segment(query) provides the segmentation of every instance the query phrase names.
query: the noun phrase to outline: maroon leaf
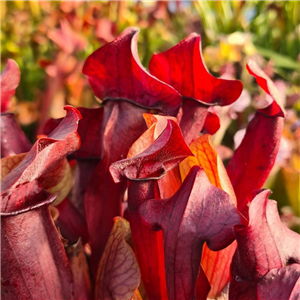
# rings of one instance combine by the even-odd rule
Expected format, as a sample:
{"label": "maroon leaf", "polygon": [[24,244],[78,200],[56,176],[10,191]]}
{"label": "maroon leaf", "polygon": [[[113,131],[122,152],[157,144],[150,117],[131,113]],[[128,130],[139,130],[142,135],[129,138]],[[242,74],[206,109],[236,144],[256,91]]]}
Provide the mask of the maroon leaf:
{"label": "maroon leaf", "polygon": [[26,152],[28,152],[31,147],[30,143],[16,121],[14,114],[10,113],[5,113],[9,107],[11,98],[15,93],[15,89],[18,87],[20,80],[20,72],[19,68],[17,64],[13,59],[9,59],[0,79],[1,83],[1,121],[0,125],[1,129],[1,158],[3,157],[10,156]]}
{"label": "maroon leaf", "polygon": [[[142,279],[149,299],[158,300],[162,300],[167,299],[164,264],[162,232],[155,232],[148,228],[143,224],[138,211],[139,206],[144,200],[160,197],[157,181],[164,173],[177,165],[186,157],[192,153],[184,142],[178,125],[172,120],[168,120],[167,127],[153,143],[153,144],[141,153],[133,157],[113,163],[110,168],[112,175],[117,182],[121,180],[123,176],[129,179],[128,192],[128,216],[130,223],[134,247],[141,271]],[[139,140],[134,145],[135,149],[142,149],[147,142],[145,138],[153,139],[153,126],[147,130],[152,132],[149,136],[146,132],[139,141],[143,144],[139,147],[137,144]]]}
{"label": "maroon leaf", "polygon": [[[30,200],[36,205],[20,210],[14,210],[9,213],[3,213],[3,204],[1,207],[1,299],[5,300],[18,299],[50,299],[54,300],[63,299],[67,300],[74,299],[73,280],[71,270],[64,249],[57,231],[54,225],[47,205],[54,201],[55,197],[43,190],[39,183],[35,180],[32,185],[28,188],[30,191],[35,190],[34,199]],[[28,192],[27,197],[33,197]]]}
{"label": "maroon leaf", "polygon": [[57,222],[63,237],[67,239],[72,243],[76,241],[81,237],[84,243],[88,242],[88,233],[86,221],[79,211],[69,198],[65,198],[61,203],[56,206],[59,212],[59,216],[56,222]]}
{"label": "maroon leaf", "polygon": [[[255,76],[257,80],[273,99],[269,106],[261,110],[257,110],[256,114],[247,126],[246,133],[239,147],[237,148],[227,166],[227,171],[235,191],[237,199],[238,210],[247,217],[248,205],[253,191],[261,188],[265,182],[274,164],[278,152],[284,121],[282,117],[284,112],[273,113],[281,108],[276,101],[279,97],[275,87],[271,84],[271,80],[262,72],[252,60],[246,65],[249,72]],[[273,89],[268,89],[271,85]]]}
{"label": "maroon leaf", "polygon": [[77,132],[76,132],[80,115],[76,109],[66,105],[67,114],[63,121],[47,138],[40,138],[18,166],[15,168],[3,179],[1,189],[1,213],[10,213],[16,211],[26,210],[30,206],[35,206],[35,189],[38,181],[46,190],[58,184],[62,178],[59,176],[61,168],[64,168],[66,163],[65,156],[79,148],[80,142]]}
{"label": "maroon leaf", "polygon": [[[76,131],[80,113],[75,109],[67,105],[67,115],[58,127],[46,138],[39,139],[31,150],[15,168],[3,178],[1,189],[1,225],[2,229],[1,240],[2,295],[3,299],[74,299],[74,286],[72,274],[60,237],[55,227],[47,205],[53,202],[56,196],[45,191],[44,187],[48,188],[56,184],[61,178],[55,178],[55,168],[59,170],[64,164],[65,156],[71,152],[77,150],[80,145],[80,141]],[[9,160],[4,161],[9,164]]]}
{"label": "maroon leaf", "polygon": [[[99,159],[102,155],[102,143],[101,134],[103,122],[103,108],[90,109],[86,108],[78,108],[77,110],[81,113],[82,119],[78,125],[78,133],[80,137],[81,141],[81,145],[80,149],[75,152],[71,155],[72,158],[81,159],[86,158],[90,159],[94,158]],[[47,135],[51,133],[60,123],[64,119],[62,118],[60,119],[49,119],[45,125],[44,124],[43,133]],[[91,135],[86,133],[91,132]]]}
{"label": "maroon leaf", "polygon": [[86,186],[85,199],[86,216],[89,230],[92,252],[92,269],[95,274],[101,254],[104,248],[113,224],[113,217],[122,215],[122,202],[126,188],[126,182],[115,185],[108,170],[110,164],[127,156],[128,150],[132,144],[146,129],[142,114],[154,108],[164,113],[176,115],[181,102],[181,97],[172,87],[160,81],[150,74],[142,67],[138,57],[137,46],[138,30],[129,28],[113,41],[99,49],[88,57],[83,68],[83,72],[88,78],[95,95],[103,101],[103,112],[101,126],[101,134],[99,138],[101,146],[101,161],[94,170],[92,175],[88,174],[90,179]]}
{"label": "maroon leaf", "polygon": [[166,128],[163,132],[154,142],[151,146],[137,156],[117,162],[111,165],[110,170],[115,182],[119,182],[123,176],[130,180],[145,179],[149,179],[153,178],[157,179],[163,176],[165,172],[177,165],[186,157],[193,154],[185,143],[181,139],[182,137],[181,132],[177,124],[173,120],[169,120]]}
{"label": "maroon leaf", "polygon": [[206,300],[211,288],[209,281],[201,265],[200,264],[200,269],[198,275],[196,283],[195,292],[195,299],[198,300]]}
{"label": "maroon leaf", "polygon": [[259,111],[267,116],[279,116],[284,117],[284,112],[282,98],[281,100],[280,95],[277,90],[277,89],[272,81],[258,66],[255,61],[251,60],[247,63],[246,67],[250,75],[254,76],[255,77],[258,84],[265,92],[271,96],[272,100],[267,106],[259,110]]}
{"label": "maroon leaf", "polygon": [[183,97],[183,115],[180,123],[185,139],[188,144],[198,136],[203,126],[207,111],[208,105],[228,105],[238,99],[242,91],[242,82],[235,80],[227,80],[213,77],[207,70],[203,62],[201,51],[201,37],[193,32],[188,37],[172,48],[162,53],[154,54],[149,65],[150,72],[163,81],[174,87]]}
{"label": "maroon leaf", "polygon": [[95,275],[98,266],[99,260],[106,244],[109,235],[113,225],[113,218],[117,216],[122,216],[123,206],[123,199],[126,188],[126,180],[116,185],[108,171],[110,164],[127,156],[128,150],[133,143],[143,132],[146,128],[142,114],[147,111],[127,101],[107,101],[104,105],[102,129],[100,138],[102,141],[101,145],[102,155],[101,160],[94,170],[92,174],[86,173],[82,176],[90,176],[85,191],[84,200],[86,216],[92,250],[92,261],[91,266]]}
{"label": "maroon leaf", "polygon": [[14,113],[2,113],[0,122],[1,138],[1,158],[27,152],[31,149],[32,146],[17,122]]}
{"label": "maroon leaf", "polygon": [[162,229],[164,240],[164,246],[166,277],[169,300],[176,299],[184,300],[194,298],[196,281],[198,275],[202,252],[202,247],[205,241],[209,248],[215,251],[220,250],[228,246],[234,239],[232,226],[239,223],[239,216],[235,207],[229,195],[225,192],[213,186],[207,178],[204,171],[195,165],[191,170],[178,191],[173,197],[166,199],[155,200],[150,200],[141,205],[140,212],[144,220],[155,229]]}
{"label": "maroon leaf", "polygon": [[127,28],[122,34],[113,41],[99,49],[88,57],[83,68],[83,73],[87,75],[91,86],[96,96],[104,101],[109,99],[114,100],[124,100],[133,102],[141,106],[162,111],[168,114],[175,115],[178,111],[181,102],[181,98],[177,91],[170,86],[151,75],[140,63],[137,50],[137,42],[139,30],[134,28]]}
{"label": "maroon leaf", "polygon": [[[270,191],[260,191],[250,204],[249,213],[249,226],[245,225],[235,226],[234,230],[238,245],[237,250],[233,258],[232,267],[232,274],[233,278],[230,285],[230,300],[238,300],[247,299],[251,300],[262,299],[297,299],[296,286],[299,286],[299,274],[300,254],[299,250],[300,236],[283,225],[278,214],[277,207],[277,203],[268,199]],[[275,285],[284,283],[288,281],[288,285]],[[277,295],[273,298],[272,295]],[[293,293],[295,298],[292,297]]]}
{"label": "maroon leaf", "polygon": [[300,295],[300,265],[296,264],[292,264],[292,265],[279,269],[272,270],[265,276],[262,279],[258,284],[258,295],[259,299],[270,300],[276,299],[281,300],[288,300],[299,299]]}
{"label": "maroon leaf", "polygon": [[[70,159],[74,158],[78,160],[74,178],[74,182],[71,201],[70,205],[76,205],[71,211],[77,210],[85,220],[85,208],[84,199],[86,188],[91,177],[100,160],[103,155],[103,129],[103,116],[104,108],[89,109],[85,108],[77,108],[83,117],[78,126],[78,131],[81,141],[81,147],[69,156]],[[45,125],[43,129],[43,134],[48,134],[54,130],[63,119],[50,119]],[[78,237],[76,233],[75,237],[73,229],[67,229],[67,224],[64,224],[64,227],[68,232],[68,236],[70,239],[72,235],[76,240]],[[65,217],[64,215],[61,215],[60,222]],[[81,236],[85,242],[87,237]],[[67,232],[64,231],[65,235]],[[66,217],[68,219],[67,213]]]}
{"label": "maroon leaf", "polygon": [[6,66],[2,73],[0,78],[1,84],[1,112],[5,112],[9,108],[10,102],[11,97],[15,94],[15,91],[19,84],[20,80],[20,70],[17,64],[14,60],[10,59],[9,58]]}

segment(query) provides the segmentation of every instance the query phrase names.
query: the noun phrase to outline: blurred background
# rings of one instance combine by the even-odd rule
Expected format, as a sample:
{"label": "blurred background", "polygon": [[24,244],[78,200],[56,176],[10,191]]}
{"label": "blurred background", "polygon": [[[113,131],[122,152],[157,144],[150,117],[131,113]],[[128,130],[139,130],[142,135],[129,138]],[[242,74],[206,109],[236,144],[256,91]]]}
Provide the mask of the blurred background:
{"label": "blurred background", "polygon": [[217,77],[241,79],[245,89],[236,104],[228,108],[214,108],[221,120],[222,126],[213,141],[224,161],[229,159],[242,137],[248,122],[255,110],[255,104],[266,97],[245,69],[246,62],[252,57],[274,82],[285,104],[286,112],[284,132],[277,160],[266,186],[274,191],[272,198],[277,200],[282,214],[282,219],[289,227],[300,231],[300,166],[299,151],[300,129],[300,73],[299,69],[300,57],[300,3],[296,1],[142,1],[62,1],[1,1],[1,71],[5,66],[8,58],[15,59],[21,70],[21,81],[9,110],[15,113],[21,126],[33,143],[37,134],[42,132],[43,123],[50,117],[58,118],[64,116],[63,105],[68,104],[78,107],[96,107],[100,105],[95,99],[86,79],[81,72],[83,64],[88,55],[106,43],[111,41],[128,26],[135,26],[141,29],[139,40],[139,55],[142,63],[146,68],[153,53],[166,50],[179,42],[192,32],[200,33],[202,40],[202,51],[205,63],[212,74]]}

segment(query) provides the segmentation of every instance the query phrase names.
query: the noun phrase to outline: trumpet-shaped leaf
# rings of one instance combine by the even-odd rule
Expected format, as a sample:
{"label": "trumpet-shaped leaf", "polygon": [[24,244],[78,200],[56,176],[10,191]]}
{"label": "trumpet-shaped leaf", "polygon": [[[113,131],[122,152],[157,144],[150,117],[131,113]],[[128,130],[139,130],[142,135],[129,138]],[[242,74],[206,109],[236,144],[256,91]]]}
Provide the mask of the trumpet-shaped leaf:
{"label": "trumpet-shaped leaf", "polygon": [[[34,205],[34,200],[35,191],[30,189],[31,186],[36,188],[36,181],[42,184],[43,188],[48,190],[54,187],[63,179],[67,162],[65,156],[77,150],[80,146],[80,141],[76,131],[78,122],[80,115],[78,111],[72,107],[66,106],[67,114],[65,118],[61,123],[48,137],[40,138],[30,151],[16,167],[2,180],[1,193],[2,200],[1,202],[2,208],[2,213],[10,213],[15,211],[26,210],[30,205]],[[29,197],[30,194],[33,198]]]}
{"label": "trumpet-shaped leaf", "polygon": [[160,79],[174,87],[183,97],[183,113],[180,125],[186,141],[189,144],[197,137],[202,129],[206,118],[208,106],[213,105],[228,105],[238,99],[242,91],[242,82],[235,80],[227,80],[213,77],[208,71],[204,64],[201,52],[201,39],[199,35],[192,33],[185,39],[175,46],[165,52],[153,55],[149,65],[150,72]]}
{"label": "trumpet-shaped leaf", "polygon": [[173,115],[177,113],[181,102],[181,98],[177,91],[170,86],[150,74],[142,65],[139,59],[137,49],[137,42],[139,30],[135,28],[127,28],[123,33],[112,42],[107,44],[89,56],[83,68],[83,72],[88,78],[91,86],[96,96],[104,101],[110,99],[131,101],[141,106],[161,111]]}
{"label": "trumpet-shaped leaf", "polygon": [[300,236],[283,225],[278,214],[277,207],[277,203],[268,199],[270,191],[267,190],[263,191],[259,191],[257,196],[252,200],[249,210],[249,224],[236,226],[234,228],[238,246],[232,262],[232,274],[233,278],[230,285],[230,300],[253,299],[296,299],[300,296],[296,289],[299,285],[300,275],[299,271],[300,261],[300,254],[299,250],[300,240]]}
{"label": "trumpet-shaped leaf", "polygon": [[[211,184],[223,190],[229,194],[235,206],[236,206],[236,200],[234,192],[224,166],[220,158],[210,142],[210,136],[206,134],[201,136],[191,143],[190,148],[194,155],[187,158],[180,164],[180,169],[182,178],[186,177],[191,167],[197,165],[203,168]],[[224,249],[217,252],[211,251],[205,243],[203,248],[203,252],[201,264],[209,282],[211,287],[209,294],[209,297],[214,298],[218,296],[230,280],[230,263],[236,248],[236,244],[235,242]]]}
{"label": "trumpet-shaped leaf", "polygon": [[[27,196],[35,204],[22,209],[8,212],[1,206],[1,299],[7,300],[16,299],[50,299],[52,300],[63,299],[67,300],[74,299],[74,286],[72,274],[64,248],[53,222],[47,205],[54,201],[55,197],[42,189],[39,183],[35,179],[34,183],[27,186]],[[34,196],[29,192],[35,190]],[[24,200],[20,197],[20,201]]]}
{"label": "trumpet-shaped leaf", "polygon": [[[47,137],[39,139],[27,155],[6,158],[6,165],[2,167],[7,174],[2,180],[1,193],[1,241],[2,299],[74,299],[74,284],[71,269],[59,235],[55,227],[47,205],[53,202],[56,197],[44,189],[57,185],[61,177],[56,175],[60,173],[65,163],[65,156],[79,148],[80,141],[76,131],[80,113],[75,109],[67,106],[67,115],[58,127]],[[10,172],[6,171],[10,168]]]}
{"label": "trumpet-shaped leaf", "polygon": [[247,68],[250,74],[254,75],[259,85],[271,96],[272,100],[270,104],[265,108],[257,110],[254,117],[247,126],[246,133],[239,147],[237,148],[227,166],[227,171],[233,186],[237,199],[237,206],[239,211],[247,218],[248,205],[251,200],[252,191],[262,188],[274,164],[279,148],[283,125],[283,109],[280,107],[281,103],[278,93],[271,81],[256,64],[253,60],[247,64]]}
{"label": "trumpet-shaped leaf", "polygon": [[181,132],[177,124],[172,120],[168,120],[168,125],[161,135],[157,138],[151,146],[141,153],[136,156],[135,157],[123,160],[111,165],[110,171],[116,183],[121,180],[122,176],[130,180],[147,179],[155,178],[157,179],[164,175],[166,171],[171,169],[182,161],[187,156],[192,154],[186,144],[181,140],[182,138]]}
{"label": "trumpet-shaped leaf", "polygon": [[88,57],[83,68],[83,72],[87,77],[96,96],[103,101],[103,113],[101,125],[101,134],[98,138],[101,142],[101,161],[92,172],[86,176],[91,178],[87,183],[84,198],[85,209],[92,249],[92,266],[94,274],[113,224],[113,218],[122,214],[123,206],[122,202],[126,188],[126,180],[115,186],[108,169],[110,164],[126,157],[129,149],[133,143],[146,129],[142,114],[154,109],[167,114],[176,115],[179,109],[181,98],[180,94],[170,86],[154,77],[143,68],[139,60],[137,49],[138,29],[129,28],[113,41],[97,50]]}
{"label": "trumpet-shaped leaf", "polygon": [[228,194],[212,185],[207,178],[204,171],[197,167],[193,167],[178,191],[173,197],[166,199],[157,199],[146,201],[140,208],[140,212],[144,220],[154,229],[162,229],[163,233],[166,277],[169,299],[193,299],[195,292],[196,282],[199,270],[202,252],[202,247],[205,241],[209,248],[216,251],[227,247],[234,239],[232,226],[239,223],[239,217],[235,207]]}
{"label": "trumpet-shaped leaf", "polygon": [[[172,120],[168,120],[166,128],[152,144],[148,148],[144,149],[149,143],[145,140],[148,136],[153,142],[154,124],[148,129],[149,133],[144,133],[141,138],[133,145],[132,149],[129,153],[137,155],[114,163],[110,166],[110,171],[115,181],[120,181],[123,176],[129,180],[128,191],[128,216],[130,223],[134,247],[141,271],[142,279],[149,299],[160,300],[168,299],[165,278],[162,232],[155,232],[148,228],[143,224],[138,211],[140,204],[149,199],[156,198],[161,198],[157,181],[161,176],[174,167],[187,156],[192,154],[191,153],[184,141],[179,128],[176,122]],[[140,139],[141,146],[136,145]],[[143,148],[143,152],[139,153]]]}

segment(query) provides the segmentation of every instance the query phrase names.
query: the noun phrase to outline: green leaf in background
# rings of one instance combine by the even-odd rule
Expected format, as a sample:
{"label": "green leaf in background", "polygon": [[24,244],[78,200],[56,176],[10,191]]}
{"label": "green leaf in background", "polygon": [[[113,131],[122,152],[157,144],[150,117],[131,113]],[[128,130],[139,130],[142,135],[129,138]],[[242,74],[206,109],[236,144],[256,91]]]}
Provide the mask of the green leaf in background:
{"label": "green leaf in background", "polygon": [[290,69],[298,71],[300,71],[300,63],[287,56],[280,54],[277,53],[271,50],[266,49],[256,46],[256,48],[260,54],[267,58],[268,59],[272,59],[274,62],[276,67],[281,68]]}

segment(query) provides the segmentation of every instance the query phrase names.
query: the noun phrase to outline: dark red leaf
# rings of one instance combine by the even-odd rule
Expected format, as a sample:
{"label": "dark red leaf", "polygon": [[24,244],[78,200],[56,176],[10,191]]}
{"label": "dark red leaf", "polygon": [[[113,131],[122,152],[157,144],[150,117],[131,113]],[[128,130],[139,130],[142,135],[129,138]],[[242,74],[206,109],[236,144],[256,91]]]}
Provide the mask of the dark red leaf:
{"label": "dark red leaf", "polygon": [[69,198],[65,198],[61,203],[56,206],[59,212],[59,217],[56,221],[64,238],[68,239],[68,241],[72,243],[76,241],[81,237],[84,243],[88,242],[88,233],[86,221],[76,206],[72,202]]}
{"label": "dark red leaf", "polygon": [[2,113],[0,122],[1,138],[1,158],[18,154],[28,152],[32,146],[17,122],[14,113]]}
{"label": "dark red leaf", "polygon": [[[15,210],[8,213],[3,213],[3,205],[1,215],[1,299],[5,300],[18,299],[53,299],[51,300],[63,299],[67,300],[74,299],[74,286],[71,270],[64,249],[57,231],[54,225],[47,205],[54,201],[55,197],[44,190],[35,180],[29,191],[35,190],[34,200],[35,205],[19,211]],[[28,198],[33,195],[27,194]]]}
{"label": "dark red leaf", "polygon": [[275,86],[271,79],[259,68],[255,61],[251,60],[247,63],[246,67],[250,75],[254,76],[259,86],[269,95],[270,95],[273,100],[271,103],[264,108],[260,109],[259,111],[267,116],[279,116],[284,117],[284,111],[282,99],[281,99],[276,87]]}
{"label": "dark red leaf", "polygon": [[210,285],[210,284],[202,267],[201,265],[199,271],[199,272],[196,283],[195,292],[195,299],[198,300],[206,300],[211,288]]}
{"label": "dark red leaf", "polygon": [[[233,258],[232,267],[232,274],[233,278],[230,285],[230,300],[241,300],[247,299],[251,300],[262,299],[297,299],[292,297],[293,287],[299,286],[299,274],[300,254],[299,250],[300,236],[283,225],[278,214],[277,207],[277,203],[268,199],[270,191],[260,191],[250,204],[249,213],[249,226],[245,225],[235,226],[234,230],[238,245],[237,250]],[[286,285],[275,285],[275,283],[282,283],[286,281],[290,283]],[[270,296],[274,293],[275,298]],[[278,295],[273,292],[278,291]],[[281,296],[286,295],[286,297]]]}
{"label": "dark red leaf", "polygon": [[186,144],[182,140],[182,134],[177,124],[173,120],[169,120],[166,128],[163,132],[154,142],[151,146],[141,153],[133,158],[126,159],[115,163],[111,165],[110,170],[115,182],[119,182],[123,176],[130,180],[147,179],[158,179],[163,176],[165,172],[177,165],[186,157],[190,155],[193,155]]}
{"label": "dark red leaf", "polygon": [[[273,100],[268,107],[257,111],[254,117],[247,126],[246,133],[239,147],[237,148],[227,166],[227,171],[235,191],[237,199],[238,210],[247,217],[248,205],[253,191],[262,188],[274,164],[278,152],[284,121],[282,117],[283,112],[277,114],[273,114],[274,109],[278,109],[281,107],[275,102],[280,96],[272,84],[272,90],[267,90]],[[266,89],[266,81],[271,87],[271,79],[262,79],[262,77],[267,78],[263,71],[259,69],[257,65],[250,61],[247,66],[248,70],[258,78],[258,83],[263,85],[261,87]]]}
{"label": "dark red leaf", "polygon": [[[81,159],[86,158],[90,159],[94,158],[99,159],[102,155],[102,138],[103,112],[103,108],[90,109],[86,108],[77,108],[83,118],[78,125],[78,133],[80,137],[81,141],[81,145],[80,149],[75,152],[71,155],[72,158]],[[47,135],[51,133],[59,124],[63,119],[63,118],[59,119],[49,119],[45,125],[43,129],[43,133]]]}
{"label": "dark red leaf", "polygon": [[122,34],[113,41],[100,48],[88,57],[83,68],[83,73],[88,76],[89,82],[96,96],[102,100],[126,100],[151,109],[155,109],[171,115],[176,115],[181,103],[181,98],[177,91],[170,86],[154,77],[142,66],[138,56],[137,47],[137,42],[139,30],[135,28],[127,28]]}
{"label": "dark red leaf", "polygon": [[265,276],[262,279],[258,284],[258,298],[265,300],[295,300],[300,298],[300,265],[296,264],[292,264],[292,265],[279,269],[272,270]]}
{"label": "dark red leaf", "polygon": [[154,54],[149,65],[150,72],[163,81],[174,87],[183,97],[183,115],[180,123],[185,139],[188,144],[197,137],[201,130],[206,116],[208,105],[228,105],[238,99],[242,91],[242,83],[237,80],[227,80],[213,77],[208,71],[203,62],[201,51],[201,37],[193,32],[188,37],[172,48],[162,53]]}
{"label": "dark red leaf", "polygon": [[192,98],[204,104],[224,105],[228,105],[238,99],[242,91],[242,83],[237,80],[229,80],[218,78],[216,78],[209,73],[203,61],[201,50],[201,37],[195,33],[191,33],[188,37],[172,48],[162,53],[154,54],[149,64],[150,72],[163,81],[173,86],[184,97]]}
{"label": "dark red leaf", "polygon": [[20,70],[17,64],[14,60],[10,59],[9,58],[6,66],[2,73],[0,78],[1,84],[1,112],[5,112],[9,108],[10,102],[11,97],[15,94],[15,91],[19,84],[20,80]]}
{"label": "dark red leaf", "polygon": [[232,226],[239,223],[239,216],[235,207],[229,195],[225,192],[215,187],[210,183],[203,170],[196,166],[194,166],[178,191],[173,197],[166,199],[150,200],[141,205],[140,210],[141,215],[145,221],[155,229],[161,229],[163,230],[166,277],[169,300],[178,299],[182,300],[187,299],[193,299],[195,292],[196,280],[198,275],[202,252],[202,247],[205,241],[211,250],[218,251],[228,246],[234,239]]}
{"label": "dark red leaf", "polygon": [[[104,108],[89,109],[85,108],[77,108],[83,117],[78,126],[78,131],[81,141],[81,148],[70,155],[69,158],[74,158],[78,160],[74,178],[74,182],[71,201],[76,207],[76,209],[82,216],[85,220],[85,210],[84,197],[86,188],[89,181],[103,154],[103,129],[104,124],[103,117]],[[50,119],[45,125],[43,129],[43,134],[48,134],[54,130],[60,123],[62,119]],[[68,236],[76,237],[69,231]],[[64,227],[67,231],[66,224],[64,224]],[[83,240],[87,239],[83,236],[82,236]]]}
{"label": "dark red leaf", "polygon": [[92,174],[86,173],[85,176],[91,176],[87,184],[84,197],[86,217],[92,250],[92,268],[94,273],[96,272],[100,258],[113,225],[113,218],[117,216],[122,216],[123,206],[123,199],[126,188],[126,181],[124,180],[119,184],[115,184],[108,170],[110,164],[127,156],[128,150],[136,139],[146,130],[146,126],[142,114],[147,111],[127,101],[106,101],[103,108],[103,117],[100,140],[102,140],[101,145],[101,160],[94,170]]}
{"label": "dark red leaf", "polygon": [[[120,181],[123,176],[129,179],[128,192],[128,216],[130,223],[134,247],[141,271],[142,279],[149,299],[154,300],[163,300],[167,299],[164,264],[163,241],[161,232],[155,232],[148,228],[143,224],[138,211],[138,207],[143,201],[154,198],[160,197],[157,180],[167,171],[179,164],[186,156],[191,155],[191,153],[184,141],[178,126],[173,120],[168,120],[167,127],[155,141],[147,149],[133,157],[113,163],[110,168],[111,173],[116,181]],[[152,133],[149,135],[145,133],[134,145],[134,150],[143,149],[147,142],[144,138],[148,137],[152,142],[153,136],[153,126],[148,129]],[[139,142],[143,143],[140,147],[136,144]]]}
{"label": "dark red leaf", "polygon": [[50,188],[58,184],[62,178],[54,175],[65,166],[65,156],[76,150],[80,147],[80,141],[77,132],[76,132],[80,115],[76,109],[66,105],[67,115],[60,124],[48,137],[39,139],[25,157],[19,165],[15,168],[3,179],[1,189],[1,213],[9,213],[26,209],[30,206],[34,206],[35,202],[34,198],[36,185],[36,181],[42,184],[43,188]]}

